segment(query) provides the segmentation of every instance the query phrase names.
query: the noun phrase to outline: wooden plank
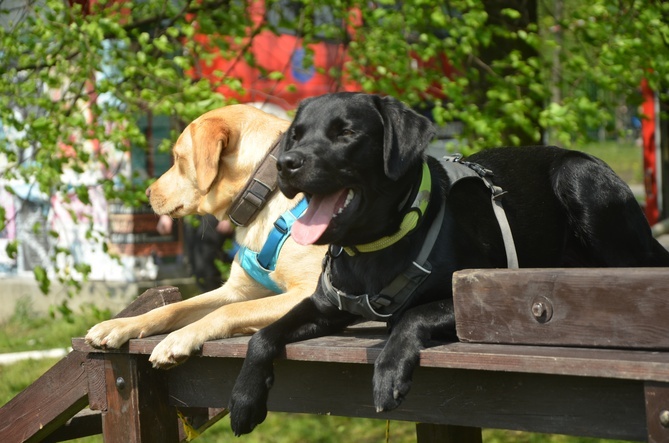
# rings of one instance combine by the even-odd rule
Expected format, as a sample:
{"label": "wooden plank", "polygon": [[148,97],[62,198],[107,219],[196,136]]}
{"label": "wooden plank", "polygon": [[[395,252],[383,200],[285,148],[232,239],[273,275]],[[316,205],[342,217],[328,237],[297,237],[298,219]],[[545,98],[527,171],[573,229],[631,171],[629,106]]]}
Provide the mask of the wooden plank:
{"label": "wooden plank", "polygon": [[168,405],[164,371],[152,370],[146,357],[112,354],[105,357],[105,366],[104,370],[107,390],[107,410],[102,412],[102,431],[106,443],[159,442],[178,442],[179,438],[176,409]]}
{"label": "wooden plank", "polygon": [[[558,347],[465,343],[436,343],[421,352],[420,364],[426,367],[516,372],[612,378],[669,382],[669,353],[640,350],[593,349]],[[374,362],[382,350],[386,337],[373,327],[367,334],[363,330],[294,343],[287,346],[285,357],[290,360],[341,363],[353,363],[370,364]],[[242,359],[245,355],[249,337],[236,337],[229,339],[206,342],[200,355],[207,357]],[[127,352],[148,355],[162,337],[149,337],[130,341]],[[115,353],[119,351],[92,350],[82,339],[74,339],[73,344],[75,349],[86,352]]]}
{"label": "wooden plank", "polygon": [[659,349],[669,349],[669,324],[666,320],[667,295],[669,291],[669,268],[607,268],[603,269],[526,269],[516,270],[500,269],[459,271],[453,281],[457,334],[461,341],[492,343]]}
{"label": "wooden plank", "polygon": [[104,355],[100,354],[89,353],[85,365],[87,375],[88,387],[88,402],[90,409],[98,411],[103,411],[107,409],[106,388],[104,372],[105,362]]}
{"label": "wooden plank", "polygon": [[171,286],[159,286],[147,290],[135,299],[131,304],[116,315],[115,318],[130,317],[142,314],[159,307],[181,301],[182,297],[178,288]]}
{"label": "wooden plank", "polygon": [[[291,359],[304,360],[318,359],[318,361],[370,363],[374,361],[382,349],[388,336],[378,328],[374,326],[365,329],[352,329],[343,333],[295,343],[288,346],[286,352],[286,357]],[[249,336],[239,336],[226,339],[209,341],[204,344],[202,350],[196,355],[219,357],[245,358]],[[120,350],[111,349],[107,350],[96,349],[88,345],[82,337],[72,339],[73,348],[84,352],[107,353],[123,353],[128,352],[132,354],[150,355],[154,348],[166,335],[158,335],[130,340],[128,346]]]}
{"label": "wooden plank", "polygon": [[669,352],[636,351],[605,349],[594,349],[536,346],[477,344],[457,342],[433,347],[420,352],[420,362],[421,366],[495,371],[508,371],[513,372],[610,378],[645,381],[650,380],[669,382]]}
{"label": "wooden plank", "polygon": [[645,384],[645,396],[648,436],[648,443],[661,443],[669,441],[669,384],[663,384],[650,382]]}
{"label": "wooden plank", "polygon": [[[269,411],[278,411],[399,420],[468,427],[512,429],[535,432],[555,433],[637,441],[646,440],[646,424],[643,382],[596,378],[465,370],[446,370],[442,368],[419,368],[414,375],[411,393],[399,409],[386,413],[376,413],[371,394],[373,364],[341,364],[280,360],[275,363],[275,383],[268,400]],[[195,358],[168,372],[171,403],[179,407],[226,407],[231,390],[243,362],[239,358]],[[255,432],[263,432],[262,424]]]}
{"label": "wooden plank", "polygon": [[35,442],[40,441],[63,424],[75,414],[87,405],[87,385],[85,371],[83,365],[87,354],[78,351],[74,351],[58,362],[36,381],[6,404],[0,410],[0,441],[24,441]]}
{"label": "wooden plank", "polygon": [[482,438],[481,429],[477,428],[456,426],[437,425],[426,423],[416,423],[416,429],[417,443],[482,443]]}

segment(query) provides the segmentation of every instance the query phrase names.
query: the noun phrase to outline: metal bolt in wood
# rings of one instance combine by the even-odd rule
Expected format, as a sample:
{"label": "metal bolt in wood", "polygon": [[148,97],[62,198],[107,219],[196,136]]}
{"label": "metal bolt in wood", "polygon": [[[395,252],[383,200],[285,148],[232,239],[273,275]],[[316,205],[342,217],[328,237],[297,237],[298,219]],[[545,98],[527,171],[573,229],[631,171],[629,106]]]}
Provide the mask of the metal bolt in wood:
{"label": "metal bolt in wood", "polygon": [[669,410],[664,410],[660,412],[659,417],[660,422],[663,427],[668,428],[669,428]]}
{"label": "metal bolt in wood", "polygon": [[533,305],[532,309],[533,315],[537,318],[544,316],[546,312],[546,308],[544,304],[540,302],[538,302]]}
{"label": "metal bolt in wood", "polygon": [[545,323],[549,321],[552,317],[553,313],[553,309],[552,304],[547,298],[542,296],[537,296],[533,301],[530,309],[533,316],[539,323]]}

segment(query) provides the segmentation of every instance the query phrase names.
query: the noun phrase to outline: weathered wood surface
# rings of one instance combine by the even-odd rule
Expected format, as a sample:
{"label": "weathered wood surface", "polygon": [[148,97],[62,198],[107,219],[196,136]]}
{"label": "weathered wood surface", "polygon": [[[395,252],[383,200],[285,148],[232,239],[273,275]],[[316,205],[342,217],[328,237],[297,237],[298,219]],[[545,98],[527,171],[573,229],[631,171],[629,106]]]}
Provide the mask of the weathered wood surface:
{"label": "weathered wood surface", "polygon": [[423,443],[482,443],[482,436],[479,429],[466,427],[454,426],[445,427],[427,423],[416,423],[416,432],[417,440]]}
{"label": "weathered wood surface", "polygon": [[119,354],[105,356],[104,371],[99,375],[105,379],[107,408],[102,413],[102,430],[106,443],[161,442],[179,441],[179,431],[176,410],[168,404],[167,374],[163,371],[153,371],[147,359]]}
{"label": "weathered wood surface", "polygon": [[[391,412],[378,414],[371,399],[373,365],[306,361],[280,360],[275,363],[275,383],[268,400],[268,409],[274,411],[399,420],[477,428],[498,428],[644,441],[646,433],[646,421],[643,382],[611,379],[420,367],[416,370],[410,394],[399,408]],[[234,358],[197,358],[169,371],[170,404],[180,407],[224,407],[228,404],[231,391],[243,360]],[[256,432],[263,432],[262,425]]]}
{"label": "weathered wood surface", "polygon": [[83,366],[86,359],[86,353],[74,351],[58,362],[35,382],[6,404],[0,410],[0,441],[14,442],[38,442],[58,428],[87,405],[87,380],[85,371]]}
{"label": "weathered wood surface", "polygon": [[[436,343],[421,352],[420,363],[423,367],[546,374],[551,375],[564,375],[669,382],[669,353],[661,352],[609,349],[481,344],[455,342],[449,343]],[[352,363],[373,364],[383,347],[386,337],[380,328],[373,327],[368,331],[358,329],[335,335],[294,343],[287,346],[285,356],[289,360],[331,363]],[[244,359],[249,337],[235,337],[229,339],[206,342],[199,356],[207,357]],[[155,336],[130,341],[128,347],[122,350],[94,350],[80,338],[73,339],[73,349],[89,352],[112,353],[124,352],[148,355],[164,336]]]}
{"label": "weathered wood surface", "polygon": [[455,273],[453,284],[457,331],[460,340],[471,342],[541,345],[660,349],[669,350],[669,268],[607,268],[603,269],[574,269],[468,270]]}
{"label": "weathered wood surface", "polygon": [[[85,367],[87,357],[85,352],[74,351],[57,363],[41,377],[0,409],[0,442],[23,441],[41,441],[69,420],[87,405],[89,388]],[[159,287],[147,290],[117,316],[121,317],[137,315],[154,308],[181,300],[181,295],[176,287]]]}
{"label": "weathered wood surface", "polygon": [[647,422],[648,441],[654,443],[660,443],[669,442],[669,384],[665,384],[653,382],[647,382],[645,385],[645,398]]}
{"label": "weathered wood surface", "polygon": [[182,295],[177,287],[169,286],[159,286],[147,290],[139,296],[129,305],[117,314],[114,318],[130,317],[139,315],[150,311],[156,308],[181,301],[182,301]]}
{"label": "weathered wood surface", "polygon": [[[669,353],[627,350],[461,343],[437,343],[421,352],[421,367],[416,371],[411,393],[399,409],[386,414],[377,414],[372,404],[371,384],[373,365],[385,342],[385,330],[374,323],[338,334],[288,345],[284,356],[275,363],[276,379],[268,403],[270,410],[405,420],[470,428],[487,427],[642,441],[646,440],[649,421],[657,423],[660,412],[669,408],[669,395],[659,396],[646,416],[646,383],[651,382],[665,387],[669,382]],[[180,366],[168,371],[169,403],[180,408],[227,407],[230,392],[242,364],[249,337],[236,337],[230,339],[207,342],[201,353]],[[132,341],[124,351],[96,351],[102,354],[124,352],[137,356],[149,354],[162,337],[149,337]],[[89,350],[81,339],[73,340],[74,348],[83,351]],[[662,426],[658,431],[667,432]]]}

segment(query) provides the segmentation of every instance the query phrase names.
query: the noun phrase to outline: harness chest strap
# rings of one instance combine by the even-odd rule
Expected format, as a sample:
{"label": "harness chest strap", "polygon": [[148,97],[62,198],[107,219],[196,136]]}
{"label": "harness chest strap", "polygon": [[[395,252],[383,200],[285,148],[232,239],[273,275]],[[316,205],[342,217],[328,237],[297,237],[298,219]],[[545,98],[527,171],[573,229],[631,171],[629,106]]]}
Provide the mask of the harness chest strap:
{"label": "harness chest strap", "polygon": [[267,239],[259,252],[253,251],[245,247],[240,247],[236,258],[241,266],[246,272],[250,276],[260,284],[276,293],[280,293],[285,292],[271,278],[269,274],[275,270],[278,257],[282,247],[290,234],[292,226],[297,219],[305,212],[308,206],[308,201],[304,198],[292,209],[285,212],[276,220],[272,229],[269,234]]}

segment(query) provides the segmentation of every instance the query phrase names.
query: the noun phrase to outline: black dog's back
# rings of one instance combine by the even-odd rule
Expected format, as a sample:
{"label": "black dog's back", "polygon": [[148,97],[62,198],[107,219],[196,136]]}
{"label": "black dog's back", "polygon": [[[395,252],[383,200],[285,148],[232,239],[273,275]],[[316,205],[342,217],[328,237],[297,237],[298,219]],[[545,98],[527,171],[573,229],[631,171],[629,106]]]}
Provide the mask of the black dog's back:
{"label": "black dog's back", "polygon": [[[466,159],[481,165],[494,172],[493,181],[507,192],[501,199],[513,231],[521,267],[591,266],[669,266],[669,253],[652,236],[647,222],[629,187],[602,161],[584,153],[553,147],[522,147],[485,150]],[[500,229],[495,225],[489,202],[472,211],[472,193],[486,195],[481,186],[470,183],[465,186],[457,185],[447,200],[455,207],[456,217],[470,217],[458,221],[475,238],[492,238],[487,252],[498,259],[502,258],[503,249],[499,235],[489,236],[487,231]],[[471,211],[458,211],[458,207],[468,207]]]}

